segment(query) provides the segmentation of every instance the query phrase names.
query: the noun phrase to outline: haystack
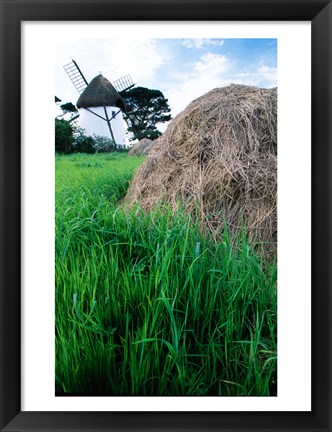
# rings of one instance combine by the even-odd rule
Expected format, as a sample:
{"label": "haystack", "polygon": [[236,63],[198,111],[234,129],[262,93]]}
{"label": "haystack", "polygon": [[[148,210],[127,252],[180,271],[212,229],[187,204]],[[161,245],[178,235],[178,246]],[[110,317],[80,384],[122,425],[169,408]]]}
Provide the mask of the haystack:
{"label": "haystack", "polygon": [[152,146],[153,141],[151,139],[147,138],[144,138],[142,139],[133,145],[133,147],[129,150],[128,155],[131,156],[137,155],[138,156],[144,156],[148,154],[149,153]]}
{"label": "haystack", "polygon": [[248,236],[256,242],[268,242],[276,251],[277,229],[277,89],[264,89],[248,86],[234,84],[221,88],[217,88],[198,98],[172,120],[164,134],[155,141],[146,161],[139,168],[132,182],[125,200],[129,204],[139,203],[143,210],[148,211],[155,209],[159,204],[167,204],[176,212],[182,205],[194,218],[198,217],[203,228],[208,228],[219,240],[226,220],[230,233],[238,232],[245,224]]}

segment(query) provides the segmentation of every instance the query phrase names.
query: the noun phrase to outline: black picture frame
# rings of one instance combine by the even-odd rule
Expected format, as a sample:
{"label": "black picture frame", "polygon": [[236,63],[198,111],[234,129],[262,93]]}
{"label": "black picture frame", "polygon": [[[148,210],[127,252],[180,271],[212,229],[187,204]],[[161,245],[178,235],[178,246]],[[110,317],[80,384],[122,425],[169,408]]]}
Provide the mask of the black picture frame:
{"label": "black picture frame", "polygon": [[[332,431],[331,411],[332,347],[331,271],[332,195],[331,171],[332,85],[332,3],[326,0],[153,0],[69,0],[60,2],[56,0],[0,0],[1,30],[1,156],[1,232],[0,273],[1,277],[0,320],[1,329],[0,364],[0,431],[214,431]],[[312,228],[312,377],[302,377],[312,381],[312,410],[308,412],[86,412],[21,412],[21,204],[21,21],[106,21],[110,20],[142,20],[285,21],[311,21],[312,33]]]}

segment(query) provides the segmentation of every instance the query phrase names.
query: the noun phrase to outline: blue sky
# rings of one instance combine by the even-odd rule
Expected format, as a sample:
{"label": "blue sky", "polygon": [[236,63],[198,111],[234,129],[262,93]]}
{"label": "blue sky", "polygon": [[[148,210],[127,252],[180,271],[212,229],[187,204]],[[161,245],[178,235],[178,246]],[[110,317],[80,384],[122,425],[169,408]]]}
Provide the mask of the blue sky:
{"label": "blue sky", "polygon": [[88,81],[92,80],[100,72],[112,82],[124,75],[130,74],[136,85],[161,90],[169,102],[173,116],[183,110],[192,100],[217,87],[221,87],[230,83],[239,83],[261,87],[277,87],[277,39],[213,39],[209,38],[189,39],[153,39],[142,38],[132,39],[127,37],[116,39],[77,39],[73,42],[67,41],[56,45],[55,66],[55,94],[64,102],[71,102],[76,103],[79,95],[63,69],[63,65],[69,63],[72,57],[77,63]]}

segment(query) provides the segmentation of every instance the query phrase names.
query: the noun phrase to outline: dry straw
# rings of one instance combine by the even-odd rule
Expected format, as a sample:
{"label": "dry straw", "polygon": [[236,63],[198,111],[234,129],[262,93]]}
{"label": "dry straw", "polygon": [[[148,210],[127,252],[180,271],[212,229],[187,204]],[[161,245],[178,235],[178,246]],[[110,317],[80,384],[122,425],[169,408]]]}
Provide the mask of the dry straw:
{"label": "dry straw", "polygon": [[106,106],[116,106],[123,110],[125,109],[124,100],[111,83],[104,77],[100,74],[93,79],[85,89],[79,98],[77,102],[77,108],[84,108]]}
{"label": "dry straw", "polygon": [[149,153],[151,149],[154,141],[148,138],[143,138],[135,144],[131,148],[128,153],[129,156],[136,156],[134,155],[141,156],[145,156]]}
{"label": "dry straw", "polygon": [[238,231],[245,222],[248,236],[255,242],[269,244],[268,250],[276,251],[277,229],[277,89],[261,89],[254,87],[233,84],[228,86],[215,89],[191,102],[188,107],[174,118],[163,135],[155,141],[147,159],[138,170],[132,182],[125,200],[126,204],[138,203],[146,211],[152,210],[161,204],[167,204],[175,213],[182,205],[194,218],[199,217],[203,231],[207,229],[219,240],[225,220],[231,233]]}

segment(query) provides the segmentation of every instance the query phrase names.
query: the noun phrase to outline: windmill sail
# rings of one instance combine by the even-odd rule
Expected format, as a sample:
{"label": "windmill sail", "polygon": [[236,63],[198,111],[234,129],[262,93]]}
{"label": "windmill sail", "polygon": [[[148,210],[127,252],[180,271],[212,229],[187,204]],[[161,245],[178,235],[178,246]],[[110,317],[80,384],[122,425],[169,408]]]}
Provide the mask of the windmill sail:
{"label": "windmill sail", "polygon": [[[77,63],[72,59],[72,62],[68,63],[67,65],[63,66],[70,79],[79,93],[82,94],[82,93],[88,85],[88,83]],[[132,80],[131,76],[128,74],[116,80],[112,84],[121,96],[122,95],[131,88],[135,85]]]}
{"label": "windmill sail", "polygon": [[80,69],[77,64],[73,59],[72,62],[64,66],[64,68],[70,79],[79,93],[81,94],[85,89],[87,87],[88,83]]}
{"label": "windmill sail", "polygon": [[112,83],[115,88],[118,92],[121,95],[131,88],[135,85],[132,80],[130,75],[126,75],[118,79]]}

